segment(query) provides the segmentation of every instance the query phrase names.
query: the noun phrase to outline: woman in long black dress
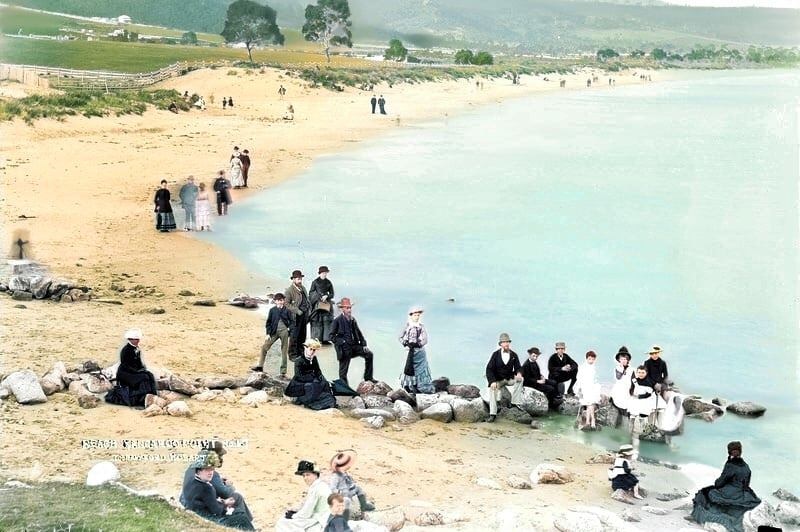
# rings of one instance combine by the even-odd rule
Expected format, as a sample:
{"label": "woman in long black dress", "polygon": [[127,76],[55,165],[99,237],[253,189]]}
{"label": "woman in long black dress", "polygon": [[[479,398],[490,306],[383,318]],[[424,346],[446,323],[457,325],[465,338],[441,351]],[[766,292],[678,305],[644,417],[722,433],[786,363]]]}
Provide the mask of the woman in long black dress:
{"label": "woman in long black dress", "polygon": [[156,192],[154,199],[155,207],[155,211],[157,215],[157,220],[156,229],[162,232],[167,232],[172,229],[176,229],[176,225],[170,201],[170,193],[167,187],[167,180],[161,180],[161,187]]}
{"label": "woman in long black dress", "polygon": [[743,515],[758,506],[761,501],[750,487],[751,471],[749,467],[741,457],[742,451],[742,444],[736,440],[727,444],[728,459],[719,478],[712,485],[701,489],[694,497],[691,518],[699,524],[710,522],[722,524],[726,529],[732,532],[743,532]]}
{"label": "woman in long black dress", "polygon": [[145,406],[145,396],[149,394],[157,395],[157,389],[155,379],[152,373],[147,370],[141,359],[141,352],[138,346],[141,338],[141,332],[137,329],[130,329],[126,334],[127,343],[122,348],[120,352],[120,362],[116,376],[117,386],[106,395],[106,401],[115,404],[124,404],[128,406]]}

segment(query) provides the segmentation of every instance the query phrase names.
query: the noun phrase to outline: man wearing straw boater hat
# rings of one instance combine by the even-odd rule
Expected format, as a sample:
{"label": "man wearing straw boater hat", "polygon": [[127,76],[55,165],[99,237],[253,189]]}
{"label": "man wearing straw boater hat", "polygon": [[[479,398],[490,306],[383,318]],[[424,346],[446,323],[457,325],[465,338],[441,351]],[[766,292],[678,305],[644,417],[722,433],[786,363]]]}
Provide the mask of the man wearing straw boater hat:
{"label": "man wearing straw boater hat", "polygon": [[352,500],[355,496],[358,500],[362,511],[372,511],[376,509],[367,499],[364,491],[353,479],[348,472],[350,468],[354,465],[356,456],[352,450],[339,451],[333,457],[330,464],[332,473],[330,480],[331,492],[341,494],[345,499],[345,520],[349,520]]}
{"label": "man wearing straw boater hat", "polygon": [[351,359],[355,357],[361,357],[365,359],[364,381],[378,382],[373,379],[373,354],[367,346],[367,342],[356,321],[352,314],[352,301],[346,297],[340,300],[337,306],[341,309],[341,314],[333,320],[330,335],[331,340],[334,344],[339,362],[339,378],[348,384],[347,376]]}
{"label": "man wearing straw boater hat", "polygon": [[306,339],[306,332],[310,308],[310,303],[307,291],[302,283],[304,276],[300,270],[294,270],[290,276],[291,284],[284,292],[286,308],[293,314],[293,324],[290,330],[290,340],[289,344],[290,352],[289,356],[292,361],[303,355],[302,346]]}
{"label": "man wearing straw boater hat", "polygon": [[667,363],[661,357],[663,350],[659,345],[653,345],[648,352],[649,358],[644,363],[647,373],[647,379],[655,392],[665,399],[665,394],[671,387],[672,382],[668,377],[668,372]]}

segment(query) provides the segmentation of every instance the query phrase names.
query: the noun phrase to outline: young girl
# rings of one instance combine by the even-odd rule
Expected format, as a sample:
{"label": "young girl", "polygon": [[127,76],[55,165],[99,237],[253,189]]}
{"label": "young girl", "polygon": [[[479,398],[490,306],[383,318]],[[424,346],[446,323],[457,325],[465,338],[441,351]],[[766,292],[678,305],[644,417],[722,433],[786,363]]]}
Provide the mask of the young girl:
{"label": "young girl", "polygon": [[210,217],[211,215],[211,206],[209,200],[209,195],[206,189],[205,183],[199,183],[199,192],[196,201],[196,223],[200,231],[206,230],[211,231]]}
{"label": "young girl", "polygon": [[597,381],[595,361],[597,356],[595,352],[590,350],[585,354],[585,363],[580,366],[577,375],[577,381],[575,387],[579,397],[582,413],[578,429],[582,430],[588,426],[593,430],[596,429],[595,410],[597,404],[601,401],[600,385]]}
{"label": "young girl", "polygon": [[627,411],[630,398],[630,387],[633,376],[633,369],[630,365],[630,355],[626,346],[621,346],[615,356],[616,363],[614,373],[614,382],[611,392],[611,401],[619,413],[616,426],[619,426],[621,420],[628,417]]}
{"label": "young girl", "polygon": [[636,368],[635,377],[632,381],[629,390],[630,398],[628,404],[628,410],[630,417],[630,427],[634,449],[633,458],[634,460],[638,458],[639,436],[648,418],[652,412],[655,404],[654,390],[649,383],[645,366],[641,365]]}
{"label": "young girl", "polygon": [[619,450],[613,466],[609,471],[609,478],[612,483],[612,489],[616,490],[620,489],[633,492],[633,497],[637,499],[643,499],[639,492],[639,482],[636,476],[632,474],[632,470],[629,459],[634,453],[633,446],[627,444],[621,446]]}

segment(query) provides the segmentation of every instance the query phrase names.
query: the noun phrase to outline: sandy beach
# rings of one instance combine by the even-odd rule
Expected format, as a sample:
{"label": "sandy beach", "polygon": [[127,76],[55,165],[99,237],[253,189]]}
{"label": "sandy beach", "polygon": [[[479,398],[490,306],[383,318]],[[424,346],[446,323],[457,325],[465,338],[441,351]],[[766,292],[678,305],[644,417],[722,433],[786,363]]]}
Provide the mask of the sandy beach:
{"label": "sandy beach", "polygon": [[[69,304],[34,301],[19,309],[10,298],[0,298],[0,374],[28,368],[42,375],[57,361],[73,364],[92,359],[104,366],[116,363],[124,329],[135,326],[143,329],[142,351],[147,364],[187,377],[216,374],[245,375],[255,362],[264,337],[261,315],[224,304],[209,308],[191,305],[197,299],[225,300],[239,291],[260,295],[285,288],[293,264],[273,264],[269,271],[249,273],[235,257],[182,231],[162,235],[154,230],[152,197],[161,179],[168,179],[174,197],[188,174],[210,186],[217,170],[225,167],[234,144],[251,151],[250,190],[233,190],[234,205],[249,194],[261,193],[307,168],[316,156],[343,150],[395,128],[427,121],[441,121],[464,110],[514,97],[559,90],[558,79],[567,79],[567,89],[611,90],[602,74],[598,88],[585,89],[586,73],[552,78],[523,77],[520,86],[508,80],[483,80],[483,90],[470,80],[375,88],[387,101],[388,116],[369,114],[369,93],[353,89],[337,92],[312,88],[278,70],[254,71],[221,69],[196,71],[164,83],[162,87],[203,94],[210,108],[177,114],[152,110],[141,116],[44,120],[29,126],[20,121],[0,124],[0,151],[4,158],[1,210],[6,238],[18,227],[29,231],[35,257],[55,274],[92,287],[93,297],[120,300],[121,306],[93,301]],[[247,440],[245,445],[228,453],[223,471],[244,493],[260,527],[270,530],[279,514],[300,498],[303,487],[293,472],[298,459],[310,459],[324,466],[337,449],[356,448],[360,459],[353,473],[381,509],[421,499],[467,519],[444,529],[483,530],[498,528],[497,514],[507,508],[517,508],[527,529],[552,530],[553,516],[573,506],[590,505],[621,512],[627,505],[610,500],[604,465],[584,462],[598,451],[546,433],[504,423],[493,425],[440,424],[432,421],[374,431],[333,411],[316,413],[286,404],[268,404],[255,409],[234,403],[189,401],[192,418],[143,417],[140,411],[107,405],[84,411],[70,394],[55,394],[44,405],[26,406],[2,402],[3,436],[0,445],[0,475],[19,479],[83,481],[90,465],[120,452],[81,448],[83,439],[223,438]],[[130,486],[177,497],[185,464],[177,461],[119,463],[123,482]],[[526,477],[536,465],[544,461],[562,464],[575,473],[576,481],[562,486],[534,486],[533,490],[513,490],[504,484],[510,473]],[[643,465],[642,485],[654,492],[693,488],[677,471]],[[686,525],[679,511],[663,517],[642,512],[637,528],[676,530]],[[616,73],[617,86],[644,82],[630,72]],[[480,476],[497,481],[504,489],[493,490],[474,484]],[[281,120],[289,103],[296,109],[294,121]],[[222,110],[221,97],[233,96],[235,108]],[[647,503],[672,508],[686,501],[660,503],[651,498]],[[5,86],[0,93],[18,95],[21,87]],[[653,72],[655,83],[677,73]],[[322,355],[330,365],[335,356],[329,348]],[[284,100],[276,94],[281,83],[288,89]],[[180,296],[182,289],[197,295]],[[149,313],[158,306],[164,314]]]}

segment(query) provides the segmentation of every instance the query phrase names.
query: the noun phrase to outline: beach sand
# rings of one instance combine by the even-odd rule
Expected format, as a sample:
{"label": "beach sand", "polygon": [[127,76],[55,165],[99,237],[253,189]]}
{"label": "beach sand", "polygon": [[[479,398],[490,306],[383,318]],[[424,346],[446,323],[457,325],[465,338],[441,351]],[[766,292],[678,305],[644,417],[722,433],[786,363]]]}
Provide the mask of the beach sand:
{"label": "beach sand", "polygon": [[[551,76],[553,82],[526,76],[518,86],[507,80],[485,80],[482,91],[470,80],[375,88],[387,98],[388,117],[369,114],[369,93],[347,88],[343,93],[313,88],[279,70],[253,71],[200,70],[165,82],[162,86],[204,95],[210,109],[177,114],[152,110],[141,116],[44,120],[30,126],[18,121],[0,125],[0,152],[5,157],[1,204],[6,240],[17,227],[29,230],[35,257],[54,273],[93,288],[94,297],[120,300],[121,306],[94,301],[69,304],[34,301],[21,310],[8,298],[0,298],[0,374],[28,367],[41,375],[59,360],[71,365],[91,358],[104,366],[116,363],[124,329],[136,326],[145,332],[141,345],[146,362],[186,377],[214,374],[245,375],[256,360],[263,338],[263,318],[258,314],[223,304],[212,307],[193,306],[195,299],[223,300],[240,291],[259,295],[285,288],[293,264],[274,264],[268,272],[249,272],[229,254],[184,232],[155,232],[152,197],[160,179],[167,178],[175,200],[178,188],[190,174],[210,186],[217,170],[226,167],[233,145],[251,150],[250,190],[233,190],[234,202],[299,173],[321,154],[336,152],[400,126],[443,119],[473,107],[558,88],[558,79],[567,79],[567,89],[585,87],[586,74]],[[597,505],[621,512],[625,505],[610,500],[604,465],[584,464],[596,451],[568,440],[519,426],[444,424],[429,421],[376,431],[329,411],[316,413],[288,405],[267,404],[255,409],[236,404],[190,402],[193,418],[143,417],[140,411],[103,404],[92,410],[81,410],[72,395],[55,394],[46,404],[22,407],[13,402],[2,402],[3,436],[0,445],[0,474],[21,479],[82,481],[91,464],[121,453],[80,447],[83,439],[242,438],[247,446],[230,450],[223,471],[245,494],[259,526],[269,529],[285,508],[299,499],[304,487],[292,473],[299,459],[310,459],[324,466],[337,449],[356,448],[360,460],[352,472],[381,509],[423,499],[440,509],[460,512],[469,520],[446,529],[483,530],[496,528],[496,513],[505,508],[518,508],[537,529],[552,529],[552,516],[574,505]],[[167,497],[179,494],[184,462],[119,462],[123,482],[138,489],[154,489]],[[564,465],[576,474],[576,482],[521,491],[505,487],[505,478],[513,472],[525,477],[543,460]],[[674,470],[644,465],[642,485],[658,492],[691,484]],[[641,512],[641,530],[677,529],[685,525],[679,511],[662,518]],[[504,488],[498,491],[474,485],[477,477],[493,478]],[[618,85],[643,83],[629,72],[614,74]],[[295,107],[295,121],[281,120],[288,103]],[[222,95],[234,97],[234,109],[221,110]],[[324,350],[325,366],[333,365],[333,351]],[[280,83],[289,91],[283,101],[276,96]],[[124,451],[125,455],[154,454],[162,451]],[[598,90],[607,90],[607,76],[601,75]],[[18,95],[21,87],[13,86],[2,93]],[[653,79],[664,80],[668,73],[654,72]],[[181,290],[191,290],[196,296],[179,296]],[[158,306],[165,314],[149,313]]]}

